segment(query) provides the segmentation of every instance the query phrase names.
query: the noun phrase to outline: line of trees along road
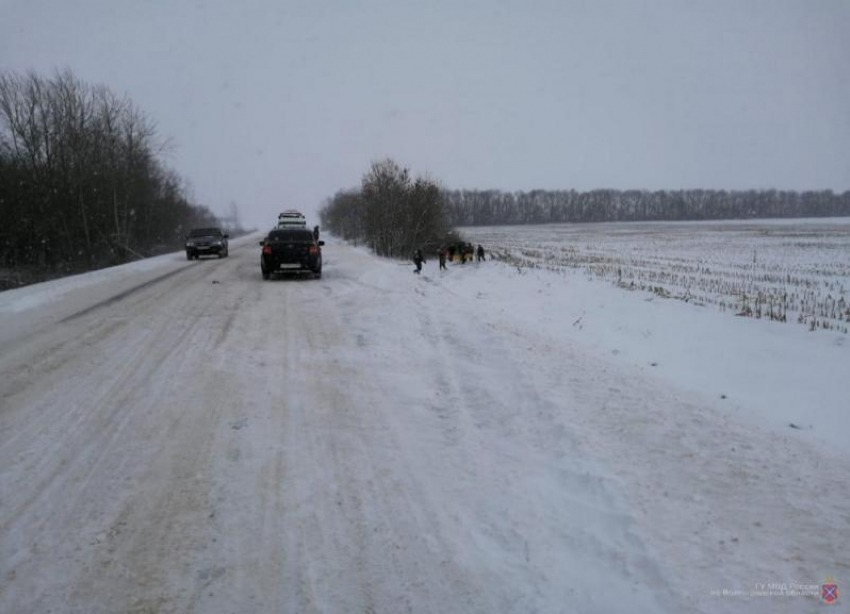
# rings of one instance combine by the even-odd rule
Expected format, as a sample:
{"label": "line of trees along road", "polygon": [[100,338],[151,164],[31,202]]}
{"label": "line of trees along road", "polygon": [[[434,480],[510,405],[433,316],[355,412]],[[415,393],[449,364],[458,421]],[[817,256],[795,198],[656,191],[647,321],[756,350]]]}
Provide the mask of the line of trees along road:
{"label": "line of trees along road", "polygon": [[0,73],[0,220],[0,266],[64,270],[80,270],[113,264],[179,247],[186,230],[193,226],[218,225],[215,216],[207,209],[190,202],[185,181],[160,161],[165,144],[158,138],[153,122],[127,98],[117,96],[106,87],[86,84],[67,70],[47,79],[36,74]]}
{"label": "line of trees along road", "polygon": [[444,207],[446,225],[458,226],[598,222],[684,220],[850,216],[850,190],[839,195],[829,190],[803,192],[771,190],[730,191],[720,190],[700,190],[657,191],[602,189],[582,192],[573,190],[554,191],[504,192],[493,190],[455,190],[445,192]]}
{"label": "line of trees along road", "polygon": [[452,228],[466,226],[633,221],[657,221],[850,216],[850,191],[838,195],[830,190],[805,192],[772,190],[727,191],[723,190],[622,190],[604,189],[580,192],[575,190],[536,190],[528,192],[504,192],[496,190],[444,190],[427,178],[411,179],[408,171],[389,159],[373,163],[369,172],[363,176],[360,189],[341,191],[329,200],[320,212],[322,226],[350,242],[366,244],[380,256],[405,257],[420,247],[429,251],[458,240]]}

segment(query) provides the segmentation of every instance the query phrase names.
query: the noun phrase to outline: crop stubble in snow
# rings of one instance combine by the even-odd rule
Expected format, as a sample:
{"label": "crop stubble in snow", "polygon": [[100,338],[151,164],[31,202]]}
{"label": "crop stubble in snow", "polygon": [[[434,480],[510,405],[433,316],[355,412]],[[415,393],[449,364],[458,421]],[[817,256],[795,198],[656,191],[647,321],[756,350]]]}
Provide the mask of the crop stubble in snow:
{"label": "crop stubble in snow", "polygon": [[473,241],[486,245],[502,259],[520,266],[542,267],[547,269],[576,268],[612,281],[627,289],[648,290],[665,297],[671,297],[747,316],[801,323],[813,329],[830,328],[847,333],[850,322],[850,219],[829,219],[597,224],[570,224],[466,228],[462,232]]}

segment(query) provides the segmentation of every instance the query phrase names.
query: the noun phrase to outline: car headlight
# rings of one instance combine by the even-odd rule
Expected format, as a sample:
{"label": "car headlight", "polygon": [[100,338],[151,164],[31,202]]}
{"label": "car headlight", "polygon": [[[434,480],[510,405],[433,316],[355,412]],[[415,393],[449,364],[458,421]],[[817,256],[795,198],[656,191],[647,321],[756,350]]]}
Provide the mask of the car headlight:
{"label": "car headlight", "polygon": [[212,243],[217,246],[223,245],[221,244],[223,243],[219,240],[217,240]]}
{"label": "car headlight", "polygon": [[186,246],[187,247],[194,247],[194,242],[192,241],[187,241]]}

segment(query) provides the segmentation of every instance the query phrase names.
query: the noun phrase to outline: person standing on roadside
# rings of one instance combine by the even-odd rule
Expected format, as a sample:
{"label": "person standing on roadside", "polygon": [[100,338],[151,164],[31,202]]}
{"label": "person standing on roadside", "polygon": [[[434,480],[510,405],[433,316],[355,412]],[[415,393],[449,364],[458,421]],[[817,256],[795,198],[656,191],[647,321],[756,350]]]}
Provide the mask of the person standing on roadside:
{"label": "person standing on roadside", "polygon": [[440,270],[447,270],[446,264],[447,252],[446,248],[440,248],[439,253],[439,266]]}
{"label": "person standing on roadside", "polygon": [[485,260],[485,253],[484,249],[481,244],[478,244],[477,249],[477,261],[480,262]]}
{"label": "person standing on roadside", "polygon": [[417,249],[414,253],[413,257],[413,261],[416,266],[415,274],[420,274],[422,269],[422,265],[426,262],[424,258],[420,249]]}

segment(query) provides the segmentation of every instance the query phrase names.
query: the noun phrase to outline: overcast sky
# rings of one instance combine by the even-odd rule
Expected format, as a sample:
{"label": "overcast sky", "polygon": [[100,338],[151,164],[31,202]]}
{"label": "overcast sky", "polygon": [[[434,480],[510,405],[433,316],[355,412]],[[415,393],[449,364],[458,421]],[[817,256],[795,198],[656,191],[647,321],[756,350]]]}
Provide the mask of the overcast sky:
{"label": "overcast sky", "polygon": [[850,189],[850,0],[622,0],[482,1],[444,0],[344,2],[255,0],[0,0],[0,69],[47,73],[66,67],[85,80],[128,94],[175,144],[166,161],[192,182],[196,199],[221,213],[235,200],[250,223],[269,226],[280,210],[295,207],[312,214],[337,189],[356,186],[372,160],[389,157],[452,188],[532,189],[537,188],[731,188]]}

